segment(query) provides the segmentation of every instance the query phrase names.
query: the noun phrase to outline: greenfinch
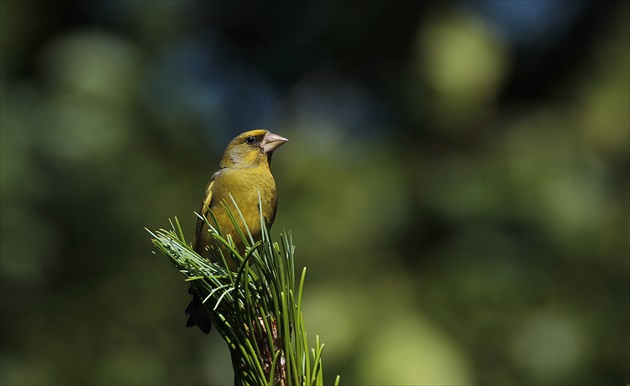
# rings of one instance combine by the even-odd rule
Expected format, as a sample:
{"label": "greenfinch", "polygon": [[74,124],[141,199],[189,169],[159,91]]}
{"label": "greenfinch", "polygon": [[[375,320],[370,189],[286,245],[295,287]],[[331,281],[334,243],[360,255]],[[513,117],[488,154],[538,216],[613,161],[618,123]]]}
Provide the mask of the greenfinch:
{"label": "greenfinch", "polygon": [[[277,201],[275,181],[269,169],[273,152],[289,140],[266,130],[259,129],[240,134],[229,143],[220,162],[218,171],[214,173],[206,189],[199,214],[206,219],[208,223],[219,230],[224,236],[231,235],[237,250],[243,255],[245,245],[222,203],[226,204],[236,219],[241,231],[246,234],[242,221],[234,205],[233,198],[237,205],[254,240],[258,241],[261,237],[261,226],[260,219],[261,213],[268,229],[273,223],[276,215]],[[202,301],[191,286],[189,292],[194,297],[186,309],[188,317],[187,327],[197,326],[205,333],[209,333],[211,328],[211,320],[206,307],[202,307]],[[213,237],[208,230],[208,224],[199,217],[197,223],[193,249],[202,256],[211,259],[216,244]],[[237,266],[228,255],[224,253],[229,266],[233,271]]]}

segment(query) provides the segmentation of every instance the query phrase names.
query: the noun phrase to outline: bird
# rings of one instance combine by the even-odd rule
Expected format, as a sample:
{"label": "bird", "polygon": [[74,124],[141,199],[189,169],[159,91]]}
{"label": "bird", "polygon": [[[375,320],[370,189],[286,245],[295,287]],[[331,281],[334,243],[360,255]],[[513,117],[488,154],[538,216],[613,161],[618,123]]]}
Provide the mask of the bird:
{"label": "bird", "polygon": [[[212,260],[216,251],[214,237],[208,231],[208,223],[220,231],[223,236],[231,235],[236,249],[243,256],[246,246],[239,235],[223,204],[227,206],[234,215],[242,232],[247,234],[242,221],[234,205],[234,199],[240,211],[254,241],[260,241],[262,232],[260,219],[261,213],[268,230],[272,225],[275,219],[277,207],[277,197],[275,181],[270,169],[271,160],[273,152],[289,140],[265,129],[258,129],[241,133],[229,143],[219,164],[219,170],[213,174],[206,188],[196,225],[195,237],[193,243],[193,250],[202,256]],[[203,306],[202,300],[191,285],[189,289],[192,299],[185,312],[188,317],[186,327],[198,326],[201,331],[207,334],[211,331],[212,324],[208,309]],[[229,257],[229,253],[223,253],[231,270],[237,270],[237,264]]]}

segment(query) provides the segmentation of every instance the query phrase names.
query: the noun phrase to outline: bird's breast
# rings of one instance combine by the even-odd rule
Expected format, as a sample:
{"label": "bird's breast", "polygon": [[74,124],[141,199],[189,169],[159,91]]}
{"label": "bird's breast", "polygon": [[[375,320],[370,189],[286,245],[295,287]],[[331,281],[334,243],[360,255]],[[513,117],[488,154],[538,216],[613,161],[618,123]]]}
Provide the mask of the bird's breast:
{"label": "bird's breast", "polygon": [[[277,205],[275,181],[268,168],[262,167],[243,169],[223,169],[215,178],[212,194],[212,202],[210,208],[217,219],[218,223],[223,226],[223,233],[231,233],[235,231],[232,223],[220,202],[225,202],[242,228],[242,224],[239,213],[234,205],[234,200],[254,238],[260,238],[260,211],[268,226],[273,222]],[[232,233],[234,239],[239,237]],[[262,205],[259,212],[259,201]],[[245,229],[241,229],[245,233]]]}

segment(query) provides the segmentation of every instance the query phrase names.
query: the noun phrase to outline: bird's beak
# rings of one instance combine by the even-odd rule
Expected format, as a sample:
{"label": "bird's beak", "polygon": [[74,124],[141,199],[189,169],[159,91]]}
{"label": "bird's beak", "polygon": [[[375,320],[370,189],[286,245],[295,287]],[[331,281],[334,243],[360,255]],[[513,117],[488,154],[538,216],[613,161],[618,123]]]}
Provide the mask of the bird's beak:
{"label": "bird's beak", "polygon": [[286,142],[289,140],[285,138],[276,134],[270,133],[272,132],[267,132],[264,137],[261,143],[261,148],[264,153],[271,153]]}

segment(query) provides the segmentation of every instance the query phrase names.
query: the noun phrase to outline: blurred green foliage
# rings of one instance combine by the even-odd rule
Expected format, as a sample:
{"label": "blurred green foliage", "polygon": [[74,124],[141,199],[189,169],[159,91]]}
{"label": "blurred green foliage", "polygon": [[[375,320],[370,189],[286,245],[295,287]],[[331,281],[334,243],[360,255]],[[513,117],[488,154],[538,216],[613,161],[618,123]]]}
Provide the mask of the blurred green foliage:
{"label": "blurred green foliage", "polygon": [[[151,254],[152,246],[143,228],[165,228],[169,217],[178,216],[191,235],[204,186],[216,168],[223,146],[237,133],[260,125],[291,139],[273,158],[280,202],[274,230],[292,229],[298,268],[309,267],[304,302],[307,330],[325,341],[327,375],[341,374],[342,384],[623,384],[629,380],[629,202],[630,10],[627,2],[607,3],[608,11],[583,16],[581,28],[592,32],[567,34],[573,56],[522,50],[465,2],[424,4],[307,2],[303,9],[290,3],[154,2],[65,2],[52,6],[45,2],[1,1],[0,45],[1,345],[0,384],[230,384],[230,359],[219,337],[184,328],[187,287],[177,272]],[[546,63],[535,70],[518,72],[528,60]],[[176,67],[188,57],[193,65]]]}

